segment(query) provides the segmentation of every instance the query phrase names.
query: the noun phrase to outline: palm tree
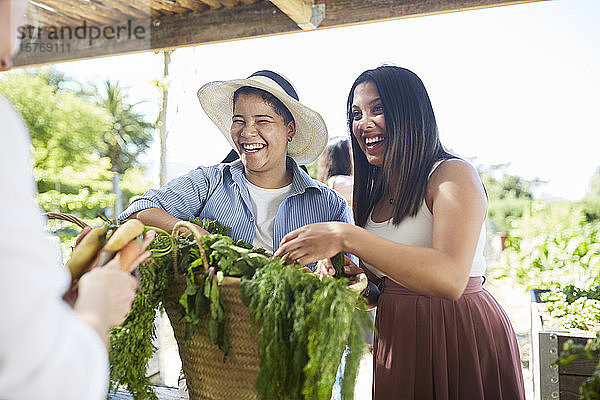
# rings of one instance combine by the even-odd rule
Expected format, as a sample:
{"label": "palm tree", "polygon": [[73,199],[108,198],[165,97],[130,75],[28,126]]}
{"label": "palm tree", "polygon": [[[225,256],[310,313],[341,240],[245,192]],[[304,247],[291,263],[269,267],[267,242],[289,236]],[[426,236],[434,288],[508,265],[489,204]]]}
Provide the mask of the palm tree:
{"label": "palm tree", "polygon": [[105,132],[103,139],[105,146],[100,155],[109,158],[111,163],[110,170],[115,173],[113,180],[113,190],[117,197],[115,202],[114,213],[115,218],[122,210],[123,204],[120,186],[121,176],[127,169],[138,166],[138,156],[148,149],[152,141],[153,124],[146,121],[143,114],[134,111],[134,107],[139,103],[130,104],[126,96],[121,89],[118,82],[114,83],[107,80],[104,86],[104,93],[98,96],[97,104],[108,111],[112,118],[112,126],[110,130]]}

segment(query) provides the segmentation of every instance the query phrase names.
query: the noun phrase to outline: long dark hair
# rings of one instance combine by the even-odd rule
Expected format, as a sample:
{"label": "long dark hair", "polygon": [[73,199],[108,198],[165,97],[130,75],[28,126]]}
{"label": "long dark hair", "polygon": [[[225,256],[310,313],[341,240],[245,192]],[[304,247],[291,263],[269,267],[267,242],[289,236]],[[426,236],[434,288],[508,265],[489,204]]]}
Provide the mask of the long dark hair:
{"label": "long dark hair", "polygon": [[317,168],[317,180],[326,183],[331,176],[342,175],[352,175],[353,166],[352,165],[350,141],[348,137],[342,137],[340,138],[334,138],[330,140],[323,152],[318,159]]}
{"label": "long dark hair", "polygon": [[[375,205],[382,199],[387,187],[393,198],[393,224],[398,225],[406,216],[415,216],[421,206],[426,194],[428,176],[435,162],[439,160],[454,158],[454,156],[445,151],[440,141],[435,117],[430,100],[424,85],[420,78],[408,69],[394,66],[382,66],[364,72],[356,79],[349,93],[347,105],[347,119],[352,143],[354,166],[354,214],[357,225],[364,226]],[[360,84],[372,81],[376,86],[383,105],[386,131],[385,141],[386,145],[382,167],[377,167],[369,163],[352,131],[353,125],[352,107],[355,88]]]}

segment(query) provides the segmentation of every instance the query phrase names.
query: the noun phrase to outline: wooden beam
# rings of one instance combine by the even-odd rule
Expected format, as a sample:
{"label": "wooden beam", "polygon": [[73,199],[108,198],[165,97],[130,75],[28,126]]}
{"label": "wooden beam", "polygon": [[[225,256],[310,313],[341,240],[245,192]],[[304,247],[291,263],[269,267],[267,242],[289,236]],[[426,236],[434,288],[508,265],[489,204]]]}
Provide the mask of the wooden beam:
{"label": "wooden beam", "polygon": [[38,26],[42,25],[51,26],[75,26],[81,23],[81,21],[72,18],[56,12],[52,12],[36,5],[28,7],[26,13],[27,19],[27,23],[32,26]]}
{"label": "wooden beam", "polygon": [[[16,66],[39,65],[61,61],[120,54],[234,40],[300,31],[299,26],[271,2],[261,1],[252,4],[241,4],[235,7],[214,9],[203,12],[190,12],[179,14],[164,15],[150,23],[147,19],[132,22],[133,28],[138,27],[146,33],[142,39],[129,35],[118,39],[109,39],[101,38],[92,41],[80,39],[74,39],[67,43],[54,40],[47,40],[48,44],[69,44],[69,52],[45,52],[21,51],[14,58],[12,63]],[[531,2],[542,0],[371,0],[318,0],[316,6],[325,7],[326,15],[318,29],[441,13]]]}
{"label": "wooden beam", "polygon": [[236,0],[219,0],[220,4],[228,8],[230,8],[234,7],[238,5],[238,1]]}
{"label": "wooden beam", "polygon": [[421,16],[432,15],[449,12],[464,11],[492,7],[534,2],[543,0],[376,0],[368,1],[346,0],[325,0],[318,2],[326,4],[326,17],[318,28],[335,27],[363,23],[367,23]]}
{"label": "wooden beam", "polygon": [[38,2],[65,14],[67,14],[73,18],[101,24],[110,24],[122,19],[122,14],[118,12],[96,4],[82,0],[58,1],[60,0],[42,0]]}
{"label": "wooden beam", "polygon": [[151,4],[153,9],[158,9],[162,12],[169,14],[184,13],[188,11],[184,8],[169,0],[151,0]]}
{"label": "wooden beam", "polygon": [[222,7],[221,3],[215,0],[200,0],[204,3],[213,9],[220,8]]}
{"label": "wooden beam", "polygon": [[[144,17],[147,17],[149,11],[152,18],[159,18],[162,14],[157,10],[153,10],[151,0],[128,0],[126,2],[127,6],[136,10],[143,13]],[[121,2],[121,0],[115,0]]]}
{"label": "wooden beam", "polygon": [[177,0],[177,3],[181,5],[181,6],[193,11],[206,11],[209,7],[209,6],[202,2],[198,0]]}
{"label": "wooden beam", "polygon": [[148,17],[148,12],[150,9],[149,4],[145,11],[142,11],[129,5],[130,2],[124,2],[120,0],[102,0],[102,3],[117,10],[125,15],[131,19],[137,19],[144,18]]}
{"label": "wooden beam", "polygon": [[312,14],[312,7],[315,1],[311,0],[270,0],[274,5],[284,13],[297,24],[300,26],[311,22]]}
{"label": "wooden beam", "polygon": [[226,7],[202,13],[192,13],[185,15],[174,15],[162,18],[159,25],[152,28],[152,47],[158,49],[171,48],[199,43],[233,40],[268,35],[274,31],[281,32],[287,32],[299,30],[296,24],[269,2],[261,2],[248,5],[241,4],[233,8]]}

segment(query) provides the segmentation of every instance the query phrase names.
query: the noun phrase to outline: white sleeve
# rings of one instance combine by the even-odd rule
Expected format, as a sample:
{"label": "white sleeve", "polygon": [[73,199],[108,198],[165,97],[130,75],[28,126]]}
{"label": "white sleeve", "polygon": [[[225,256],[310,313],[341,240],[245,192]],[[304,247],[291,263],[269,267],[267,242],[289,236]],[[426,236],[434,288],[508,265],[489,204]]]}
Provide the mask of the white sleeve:
{"label": "white sleeve", "polygon": [[34,186],[32,178],[28,135],[21,120],[4,98],[0,97],[0,185],[2,192],[0,199],[0,399],[20,400],[43,399],[54,400],[106,399],[108,383],[108,365],[107,352],[101,339],[93,329],[78,319],[77,315],[61,298],[68,283],[68,272],[58,261],[56,248],[44,233],[43,220],[34,201]]}

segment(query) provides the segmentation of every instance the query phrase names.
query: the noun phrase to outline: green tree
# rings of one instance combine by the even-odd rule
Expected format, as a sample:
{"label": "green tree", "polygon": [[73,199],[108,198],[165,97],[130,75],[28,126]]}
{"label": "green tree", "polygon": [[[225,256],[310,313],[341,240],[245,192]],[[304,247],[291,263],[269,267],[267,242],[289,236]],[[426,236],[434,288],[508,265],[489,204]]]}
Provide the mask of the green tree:
{"label": "green tree", "polygon": [[[483,181],[489,198],[494,200],[513,199],[533,199],[533,189],[543,183],[540,179],[528,180],[521,177],[509,174],[504,171],[510,164],[505,163],[488,166],[480,166],[478,169]],[[495,177],[502,173],[500,178]]]}
{"label": "green tree", "polygon": [[[96,216],[114,207],[116,197],[112,190],[111,180],[113,176],[111,160],[104,156],[108,148],[104,140],[106,132],[110,132],[114,125],[112,116],[103,108],[89,101],[91,97],[76,85],[66,84],[73,81],[52,71],[42,71],[39,75],[22,72],[5,74],[0,81],[0,93],[10,101],[21,115],[29,130],[32,142],[33,171],[38,191],[38,202],[45,211],[72,213],[95,226],[101,221]],[[141,193],[150,185],[140,168],[130,168],[123,176],[123,191],[128,199]],[[49,228],[54,231],[65,241],[73,238],[78,232],[72,224],[51,220]],[[71,92],[72,87],[77,93]]]}
{"label": "green tree", "polygon": [[22,72],[7,75],[6,79],[0,80],[0,91],[14,106],[23,118],[29,130],[33,147],[33,158],[34,168],[59,169],[68,165],[86,166],[96,161],[89,156],[96,152],[102,146],[102,135],[110,126],[110,117],[106,111],[81,99],[74,94],[58,92],[55,87],[51,85],[43,77]]}
{"label": "green tree", "polygon": [[[72,213],[92,224],[97,224],[96,216],[114,203],[114,196],[110,191],[108,162],[99,156],[98,150],[102,145],[102,135],[110,125],[110,117],[105,110],[84,100],[73,93],[60,90],[55,85],[64,78],[48,73],[39,75],[20,72],[7,74],[0,81],[0,93],[10,101],[21,115],[29,131],[32,145],[33,172],[38,191],[38,202],[45,211]],[[78,232],[72,224],[52,220],[48,227],[68,243]],[[62,249],[67,250],[69,245],[65,245]]]}
{"label": "green tree", "polygon": [[114,172],[113,181],[113,192],[116,196],[114,211],[115,216],[122,212],[123,202],[121,188],[121,177],[128,169],[139,166],[138,156],[145,152],[151,144],[154,125],[146,121],[144,115],[133,110],[138,103],[131,104],[118,83],[113,83],[107,80],[104,86],[104,92],[97,97],[97,104],[105,109],[111,117],[110,127],[106,129],[102,137],[103,144],[100,155],[110,160],[110,171]]}
{"label": "green tree", "polygon": [[512,221],[523,216],[526,211],[530,209],[534,197],[532,192],[538,185],[545,183],[539,179],[527,180],[521,177],[509,174],[505,171],[509,164],[503,163],[489,166],[478,166],[477,168],[484,184],[488,198],[488,216],[494,226],[496,231],[504,233],[508,233],[511,229]]}

